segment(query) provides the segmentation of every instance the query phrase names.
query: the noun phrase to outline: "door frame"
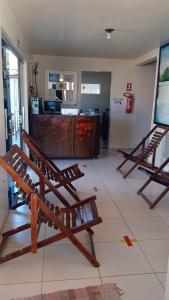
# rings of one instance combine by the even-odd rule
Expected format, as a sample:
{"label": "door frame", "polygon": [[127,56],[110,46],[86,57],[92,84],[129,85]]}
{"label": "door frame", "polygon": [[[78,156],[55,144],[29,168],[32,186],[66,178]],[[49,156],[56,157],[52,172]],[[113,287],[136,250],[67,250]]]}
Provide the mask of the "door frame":
{"label": "door frame", "polygon": [[[22,63],[19,57],[8,42],[2,38],[1,40],[2,48],[2,53],[4,52],[4,55],[2,55],[2,66],[3,64],[3,60],[5,61],[5,65],[7,69],[7,65],[6,54],[11,53],[16,57],[18,66],[17,84],[18,86],[18,104],[19,114],[18,118],[20,118],[22,106],[21,89],[21,67]],[[7,94],[6,99],[7,103],[5,102],[4,102],[5,118],[6,119],[5,122],[6,132],[8,132],[8,124],[9,124],[7,120],[9,115],[15,115],[15,112],[12,112],[11,109],[11,103],[12,105],[11,98],[12,100],[10,81],[10,74],[8,74],[9,78],[7,78],[7,82],[6,89]],[[10,135],[6,136],[6,151],[7,149],[8,151],[13,144],[13,133],[10,133]],[[3,73],[3,91],[5,94],[4,86],[5,78]],[[19,145],[22,149],[22,142],[20,136],[19,139]],[[20,131],[19,129],[19,132],[21,132],[22,126],[19,122]],[[12,123],[12,125],[14,121],[15,124],[13,125],[16,126],[15,117]],[[3,72],[4,71],[4,67],[2,67]],[[8,73],[9,73],[9,71],[5,71]],[[5,101],[5,96],[4,99]],[[4,47],[4,51],[3,50]]]}
{"label": "door frame", "polygon": [[109,128],[108,139],[107,150],[110,149],[110,143],[111,127],[111,107],[112,91],[112,74],[113,74],[112,70],[102,69],[96,70],[98,69],[92,68],[94,69],[84,69],[86,68],[82,69],[78,72],[79,83],[78,81],[78,97],[79,101],[78,104],[80,109],[81,107],[81,90],[82,76],[82,72],[89,72],[110,73],[110,89],[109,106]]}
{"label": "door frame", "polygon": [[[20,67],[19,69],[20,75],[19,73],[20,87],[20,96],[21,106],[24,107],[25,107],[24,114],[24,118],[25,122],[24,125],[26,130],[28,130],[29,126],[28,119],[28,62],[24,59],[23,59],[18,46],[18,50],[6,33],[3,28],[0,28],[0,33],[1,43],[2,41],[2,40],[6,43],[11,51],[17,56],[20,63]],[[3,155],[6,150],[6,143],[5,136],[6,138],[5,129],[5,120],[4,115],[3,113],[4,132],[3,137],[4,141],[4,145],[3,147],[4,149],[2,153]],[[2,94],[1,92],[2,98],[4,97],[3,82],[2,83]],[[3,105],[2,109],[4,109],[4,102],[3,100]],[[12,198],[8,201],[10,207],[10,200],[12,200]],[[7,191],[10,192],[8,188],[7,187]],[[2,47],[1,49],[1,54],[2,52]],[[1,56],[2,58],[2,53]],[[3,69],[3,64],[2,67]],[[7,185],[9,188],[8,184]]]}
{"label": "door frame", "polygon": [[25,120],[24,126],[25,130],[29,132],[29,118],[28,114],[29,110],[28,108],[29,104],[28,101],[29,97],[28,86],[28,70],[29,70],[28,66],[30,63],[31,62],[25,59],[24,58],[20,50],[20,47],[19,40],[17,40],[17,48],[16,46],[3,28],[1,26],[1,34],[0,38],[6,42],[12,50],[17,56],[21,63],[21,68],[20,72],[21,72],[20,76],[21,84],[21,92],[20,90],[21,96],[21,106],[24,107],[24,122]]}

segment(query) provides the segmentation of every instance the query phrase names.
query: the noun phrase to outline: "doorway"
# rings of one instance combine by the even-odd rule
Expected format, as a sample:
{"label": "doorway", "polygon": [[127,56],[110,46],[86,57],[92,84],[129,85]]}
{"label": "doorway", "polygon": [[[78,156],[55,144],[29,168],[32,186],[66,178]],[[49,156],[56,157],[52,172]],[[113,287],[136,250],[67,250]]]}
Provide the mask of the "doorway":
{"label": "doorway", "polygon": [[16,145],[21,146],[21,140],[22,118],[21,108],[20,85],[20,74],[21,62],[16,54],[5,41],[2,40],[2,51],[3,73],[3,79],[4,101],[4,110],[5,118],[6,140],[6,149],[7,151],[11,148],[13,144],[18,144]]}
{"label": "doorway", "polygon": [[84,113],[88,112],[93,111],[99,114],[100,116],[100,147],[103,148],[108,148],[109,139],[109,126],[110,120],[109,116],[110,106],[110,100],[111,78],[111,72],[100,72],[86,71],[82,71],[81,74],[81,108]]}
{"label": "doorway", "polygon": [[[20,77],[21,61],[17,55],[9,45],[9,44],[2,40],[2,52],[3,74],[3,80],[4,102],[4,109],[5,125],[6,147],[7,152],[12,146],[12,145],[16,144],[20,147],[22,147],[21,136],[22,124],[21,101],[21,92]],[[8,192],[9,206],[11,207],[15,201],[15,190],[13,182],[8,177]]]}

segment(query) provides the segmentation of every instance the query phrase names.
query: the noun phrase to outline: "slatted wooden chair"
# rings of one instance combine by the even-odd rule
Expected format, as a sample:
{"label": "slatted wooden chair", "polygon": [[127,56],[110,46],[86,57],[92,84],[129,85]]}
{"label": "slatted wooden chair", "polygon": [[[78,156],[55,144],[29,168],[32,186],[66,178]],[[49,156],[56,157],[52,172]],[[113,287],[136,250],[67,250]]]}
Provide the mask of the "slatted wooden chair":
{"label": "slatted wooden chair", "polygon": [[[18,194],[25,199],[25,202],[31,210],[31,222],[18,227],[3,233],[2,236],[2,241],[0,245],[0,250],[1,252],[7,238],[27,229],[31,229],[31,244],[19,250],[0,257],[0,264],[31,252],[36,253],[39,248],[46,246],[63,239],[68,238],[72,243],[88,260],[93,266],[98,267],[99,263],[96,259],[93,240],[93,231],[91,227],[102,222],[102,219],[99,217],[95,201],[97,197],[93,196],[71,206],[67,204],[67,207],[60,208],[49,202],[45,197],[45,192],[44,187],[46,183],[46,179],[42,173],[39,173],[40,181],[39,187],[34,185],[28,171],[23,163],[26,159],[20,149],[15,145],[7,153],[4,157],[0,156],[0,164],[7,172],[11,177],[15,184],[18,190]],[[39,241],[37,240],[40,229],[42,223],[47,223],[49,227],[54,227],[56,230],[56,234],[46,239]],[[77,233],[82,231],[86,230],[89,235],[91,243],[91,254],[75,235]]]}
{"label": "slatted wooden chair", "polygon": [[[28,135],[26,131],[23,130],[22,137],[23,140],[28,147],[29,150],[31,155],[32,161],[36,167],[38,167],[47,179],[52,182],[52,186],[54,181],[55,183],[55,187],[58,191],[59,188],[65,188],[68,193],[77,201],[81,201],[76,191],[76,189],[71,182],[85,175],[82,173],[77,164],[72,165],[64,169],[60,170],[40,149],[34,140]],[[19,197],[15,197],[16,202],[12,205],[11,209],[15,209],[25,204],[25,202],[23,201],[18,201]],[[52,190],[49,188],[45,190],[45,193],[48,193]],[[34,184],[39,185],[39,181]],[[63,198],[62,201],[63,203]]]}
{"label": "slatted wooden chair", "polygon": [[[117,167],[117,171],[119,171],[123,174],[123,178],[125,178],[139,165],[145,166],[144,167],[155,171],[157,169],[155,165],[156,151],[160,143],[164,136],[168,133],[169,129],[169,127],[164,126],[160,125],[157,125],[153,127],[153,128],[142,140],[136,147],[134,150],[129,153],[127,153],[121,150],[117,150],[124,155],[125,160]],[[129,161],[130,161],[134,163],[132,167],[124,174],[122,173],[121,169],[125,164],[125,163]]]}
{"label": "slatted wooden chair", "polygon": [[[11,154],[13,158],[12,162],[14,163],[14,167],[23,169],[23,165],[25,167],[24,168],[29,170],[32,174],[32,178],[34,178],[34,186],[40,189],[45,194],[49,193],[50,192],[54,194],[56,198],[56,199],[61,205],[66,207],[70,206],[70,200],[72,203],[72,200],[75,199],[77,203],[81,201],[78,196],[76,198],[74,194],[72,195],[71,193],[73,199],[70,199],[70,196],[68,201],[65,196],[64,197],[62,191],[59,190],[59,188],[64,187],[67,182],[65,178],[63,184],[61,180],[58,184],[54,185],[45,175],[41,168],[38,167],[23,151],[23,150],[16,145],[13,145],[13,146],[9,152],[7,152]],[[15,196],[16,200],[16,204],[11,209],[16,208],[24,204],[25,204],[25,199],[20,197],[17,191],[16,190]],[[21,176],[25,176],[25,172],[24,174],[21,174]]]}
{"label": "slatted wooden chair", "polygon": [[[151,209],[153,209],[169,191],[169,172],[164,171],[164,169],[167,165],[169,162],[169,158],[167,158],[157,170],[156,172],[153,172],[142,167],[139,167],[139,171],[140,170],[146,173],[149,177],[148,179],[138,191],[137,193],[142,196],[142,198],[147,201]],[[164,186],[165,188],[153,202],[151,202],[148,198],[143,192],[143,191],[151,182],[155,182],[159,184]]]}
{"label": "slatted wooden chair", "polygon": [[76,192],[76,189],[72,183],[72,181],[76,180],[85,175],[84,174],[80,169],[79,170],[78,164],[74,164],[64,169],[60,170],[47,156],[40,148],[37,144],[29,135],[25,130],[23,130],[22,135],[22,139],[27,146],[30,152],[30,155],[33,162],[41,169],[44,174],[48,179],[48,180],[55,181],[57,187],[61,186],[65,188],[72,196],[75,200],[79,201],[80,200]]}

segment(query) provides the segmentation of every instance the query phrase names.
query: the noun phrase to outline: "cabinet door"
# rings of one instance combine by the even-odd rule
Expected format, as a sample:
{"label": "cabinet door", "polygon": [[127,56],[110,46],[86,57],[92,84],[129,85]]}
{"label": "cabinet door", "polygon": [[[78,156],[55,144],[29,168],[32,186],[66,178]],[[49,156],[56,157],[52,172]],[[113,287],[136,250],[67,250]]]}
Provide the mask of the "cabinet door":
{"label": "cabinet door", "polygon": [[98,142],[98,118],[94,116],[77,116],[79,117],[75,117],[75,123],[74,144],[74,156],[77,157],[96,157],[98,153],[98,149],[97,149],[99,145]]}
{"label": "cabinet door", "polygon": [[31,132],[32,136],[37,142],[41,148],[50,158],[63,157],[72,157],[73,155],[73,118],[70,116],[65,116],[47,115],[45,116],[33,116],[31,124],[32,124]]}

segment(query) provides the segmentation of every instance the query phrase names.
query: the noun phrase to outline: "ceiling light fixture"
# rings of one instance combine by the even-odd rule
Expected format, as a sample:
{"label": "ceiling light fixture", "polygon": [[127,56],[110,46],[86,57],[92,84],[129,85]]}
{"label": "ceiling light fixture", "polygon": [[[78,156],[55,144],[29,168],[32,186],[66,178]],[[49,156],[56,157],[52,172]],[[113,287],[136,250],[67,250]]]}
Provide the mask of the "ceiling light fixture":
{"label": "ceiling light fixture", "polygon": [[115,30],[112,28],[109,28],[105,29],[106,34],[107,36],[106,35],[107,39],[109,39],[110,41],[111,37],[111,33]]}
{"label": "ceiling light fixture", "polygon": [[59,78],[59,82],[63,82],[64,80],[64,78],[63,69],[61,69]]}
{"label": "ceiling light fixture", "polygon": [[64,80],[64,78],[63,73],[60,73],[59,80],[59,82],[63,82]]}

